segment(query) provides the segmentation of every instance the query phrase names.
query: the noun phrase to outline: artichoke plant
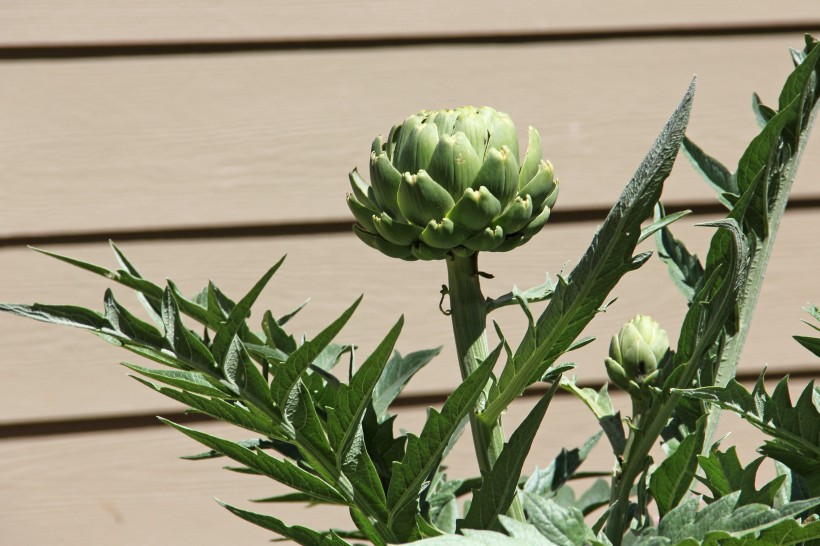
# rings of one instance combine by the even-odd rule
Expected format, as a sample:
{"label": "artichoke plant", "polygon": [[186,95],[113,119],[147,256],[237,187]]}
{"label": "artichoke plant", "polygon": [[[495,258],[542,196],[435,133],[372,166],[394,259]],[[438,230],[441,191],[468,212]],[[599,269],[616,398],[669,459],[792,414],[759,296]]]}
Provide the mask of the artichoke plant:
{"label": "artichoke plant", "polygon": [[558,183],[550,163],[542,159],[540,136],[534,128],[529,127],[529,141],[524,159],[520,161],[517,132],[510,116],[488,107],[462,107],[454,109],[419,112],[392,128],[386,141],[380,136],[373,141],[370,159],[370,185],[354,169],[349,176],[353,191],[347,198],[348,204],[357,221],[354,231],[363,242],[389,256],[409,260],[427,260],[442,259],[450,255],[465,257],[480,251],[508,251],[524,243],[543,227],[557,198]]}

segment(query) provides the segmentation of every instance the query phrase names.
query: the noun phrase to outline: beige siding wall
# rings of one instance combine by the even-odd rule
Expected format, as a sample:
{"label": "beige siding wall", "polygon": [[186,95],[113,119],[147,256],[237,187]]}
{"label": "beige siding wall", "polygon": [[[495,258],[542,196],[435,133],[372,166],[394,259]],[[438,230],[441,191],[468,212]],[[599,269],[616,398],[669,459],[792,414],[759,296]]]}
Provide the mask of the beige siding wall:
{"label": "beige siding wall", "polygon": [[[527,245],[508,255],[484,255],[481,268],[496,276],[484,285],[488,296],[535,284],[576,261],[694,74],[700,79],[689,135],[731,167],[756,131],[750,108],[752,90],[772,104],[790,66],[787,48],[801,45],[800,31],[820,28],[814,0],[792,2],[788,10],[768,2],[508,2],[501,6],[484,2],[231,2],[166,1],[3,2],[0,18],[0,301],[73,303],[100,308],[105,282],[24,248],[29,243],[112,267],[116,265],[104,240],[113,236],[149,279],[172,278],[191,294],[212,278],[230,294],[242,294],[270,264],[287,252],[287,263],[258,304],[279,314],[312,297],[292,328],[312,335],[364,291],[365,301],[340,339],[370,350],[402,312],[408,321],[398,347],[402,352],[443,345],[443,353],[406,391],[411,400],[435,400],[458,382],[447,319],[436,310],[445,272],[442,263],[401,263],[383,257],[334,227],[350,218],[343,201],[348,170],[365,166],[371,138],[414,110],[471,103],[492,105],[513,115],[523,136],[527,125],[538,127],[562,183],[555,223]],[[129,357],[92,336],[0,315],[0,374],[0,544],[181,544],[264,543],[269,535],[224,513],[210,497],[236,502],[274,494],[269,483],[217,470],[221,463],[191,463],[174,459],[198,448],[182,436],[157,424],[114,431],[106,423],[142,423],[146,415],[179,413],[180,408],[130,381],[117,362]],[[801,332],[802,304],[820,301],[817,282],[820,259],[815,232],[820,196],[820,136],[814,135],[793,190],[798,207],[787,212],[740,370],[751,375],[766,364],[772,372],[812,374],[820,368],[789,336]],[[600,339],[573,355],[581,380],[598,384],[606,379],[601,362],[610,335],[636,312],[650,313],[675,333],[686,307],[655,258],[616,287],[617,303],[593,322],[589,333]],[[580,444],[595,426],[579,402],[560,396],[531,463],[545,465],[560,447]],[[664,200],[678,207],[700,207],[715,200],[682,158],[667,184]],[[345,524],[344,513],[262,505],[294,523]],[[682,221],[675,232],[703,256],[710,233],[693,225],[711,217],[702,214]],[[496,316],[512,340],[521,336],[521,313],[509,308]],[[422,402],[404,407],[401,426],[418,431],[425,407]],[[457,474],[472,472],[469,442],[462,442],[453,455]],[[757,440],[748,427],[727,420],[749,455]],[[600,469],[612,465],[605,448],[598,450],[590,465]],[[532,399],[524,398],[509,412],[513,422],[521,418]],[[234,434],[220,425],[202,424],[208,430]]]}

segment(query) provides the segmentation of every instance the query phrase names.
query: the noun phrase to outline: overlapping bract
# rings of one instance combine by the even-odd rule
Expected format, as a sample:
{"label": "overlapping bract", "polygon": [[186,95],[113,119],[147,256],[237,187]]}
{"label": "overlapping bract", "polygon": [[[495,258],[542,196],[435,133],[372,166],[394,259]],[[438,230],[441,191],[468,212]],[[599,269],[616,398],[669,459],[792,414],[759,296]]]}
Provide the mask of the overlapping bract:
{"label": "overlapping bract", "polygon": [[348,204],[357,221],[354,231],[363,242],[389,256],[409,260],[431,260],[444,258],[449,254],[468,256],[478,251],[508,251],[524,243],[543,227],[557,198],[558,183],[550,163],[542,159],[540,137],[535,128],[529,128],[529,142],[523,162],[519,163],[519,150],[516,129],[509,116],[488,107],[464,107],[455,109],[419,112],[393,128],[385,142],[380,135],[373,142],[370,159],[370,185],[354,170],[349,174],[353,193],[348,195]]}

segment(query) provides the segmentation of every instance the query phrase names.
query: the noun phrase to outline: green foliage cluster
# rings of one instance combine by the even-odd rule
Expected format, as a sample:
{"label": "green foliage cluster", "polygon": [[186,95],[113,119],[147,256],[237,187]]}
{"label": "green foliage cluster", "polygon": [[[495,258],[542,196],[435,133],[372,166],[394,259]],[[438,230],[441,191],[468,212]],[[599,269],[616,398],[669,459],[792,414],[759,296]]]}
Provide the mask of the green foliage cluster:
{"label": "green foliage cluster", "polygon": [[[248,431],[254,438],[238,443],[164,420],[210,450],[193,458],[228,457],[240,465],[231,469],[266,476],[294,491],[265,501],[340,505],[348,508],[353,527],[345,531],[290,526],[278,518],[223,504],[231,513],[305,546],[344,546],[355,540],[379,545],[420,541],[434,545],[512,545],[763,546],[820,543],[820,390],[811,382],[793,404],[784,378],[769,396],[762,375],[751,392],[733,378],[778,226],[820,97],[817,42],[807,37],[805,49],[792,52],[796,67],[786,81],[775,108],[765,106],[756,95],[753,104],[761,129],[732,172],[684,136],[694,95],[694,81],[573,271],[534,289],[483,300],[476,270],[460,279],[451,271],[449,292],[457,344],[472,331],[482,338],[485,324],[460,330],[457,306],[474,304],[483,316],[501,306],[519,303],[528,321],[528,331],[514,350],[506,338],[491,351],[482,351],[478,337],[459,350],[465,378],[439,409],[430,409],[420,434],[396,432],[390,406],[414,374],[438,354],[436,349],[401,355],[393,350],[404,321],[399,319],[375,350],[359,365],[352,347],[333,342],[358,305],[357,300],[311,340],[286,332],[287,323],[302,307],[277,318],[268,310],[257,323],[250,321],[252,307],[283,261],[276,264],[236,302],[211,283],[193,297],[186,297],[171,280],[164,287],[142,277],[118,247],[112,246],[121,268],[116,271],[49,252],[44,253],[135,290],[150,321],[141,320],[106,291],[103,313],[75,306],[0,304],[0,310],[37,320],[80,328],[165,367],[157,369],[126,363],[138,381],[196,411]],[[567,352],[590,341],[579,337],[588,323],[609,303],[609,294],[622,277],[645,263],[651,253],[635,253],[638,243],[653,235],[673,280],[690,303],[675,349],[653,356],[653,373],[634,389],[626,379],[621,386],[634,400],[628,423],[613,408],[606,386],[597,392],[561,375],[573,366],[557,363]],[[704,265],[672,234],[668,226],[683,214],[666,215],[658,199],[681,147],[727,208],[726,219],[704,224],[716,228]],[[603,429],[582,446],[564,450],[548,465],[524,477],[524,462],[558,388],[574,394],[591,410]],[[720,410],[734,412],[769,436],[759,458],[744,467],[733,449],[722,451],[712,437]],[[469,420],[472,426],[482,473],[472,479],[448,480],[442,463]],[[543,381],[551,386],[506,441],[500,428],[503,413],[527,388]],[[579,469],[602,436],[611,444],[615,467],[609,481]],[[779,476],[759,489],[754,480],[765,457],[777,461]],[[599,478],[578,497],[569,482],[583,476]],[[797,341],[820,357],[820,340],[798,335]],[[649,451],[662,441],[668,456],[655,464]],[[545,300],[549,302],[536,320],[529,304]],[[347,374],[334,369],[343,360],[349,363]],[[811,315],[820,321],[817,307],[809,307]],[[641,226],[655,212],[653,224]]]}

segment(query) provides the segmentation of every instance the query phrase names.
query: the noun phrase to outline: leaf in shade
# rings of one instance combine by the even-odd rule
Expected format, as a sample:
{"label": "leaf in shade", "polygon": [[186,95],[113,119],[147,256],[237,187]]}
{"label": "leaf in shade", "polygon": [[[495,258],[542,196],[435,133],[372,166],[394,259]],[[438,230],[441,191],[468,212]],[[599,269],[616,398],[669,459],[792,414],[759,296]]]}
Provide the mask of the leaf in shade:
{"label": "leaf in shade", "polygon": [[526,481],[523,487],[524,491],[544,497],[552,496],[562,485],[573,476],[600,439],[602,432],[598,432],[584,442],[581,447],[569,450],[562,448],[557,457],[544,469],[537,468]]}
{"label": "leaf in shade", "polygon": [[473,495],[469,510],[462,523],[461,528],[502,530],[497,516],[506,513],[518,491],[523,465],[551,401],[558,388],[558,381],[541,398],[514,432],[504,446],[497,460],[490,471],[482,474],[482,485]]}
{"label": "leaf in shade", "polygon": [[622,276],[642,265],[649,255],[633,256],[644,219],[650,215],[660,196],[664,181],[671,171],[689,118],[694,92],[694,80],[679,105],[593,239],[586,252],[565,282],[560,278],[550,302],[538,320],[534,333],[528,333],[520,344],[513,360],[504,368],[498,383],[499,396],[492,400],[486,410],[489,415],[497,416],[528,386],[539,379],[543,373],[570,345],[592,319]]}
{"label": "leaf in shade", "polygon": [[180,425],[164,419],[159,419],[164,423],[172,427],[208,447],[219,452],[232,459],[243,464],[259,473],[294,489],[326,503],[337,504],[346,504],[346,499],[333,487],[321,479],[286,460],[280,460],[261,450],[251,450],[239,444]]}
{"label": "leaf in shade", "polygon": [[430,362],[434,358],[440,354],[442,347],[414,352],[403,356],[396,350],[385,367],[373,391],[373,407],[380,420],[387,418],[387,411],[390,405],[399,395],[405,386],[415,373]]}
{"label": "leaf in shade", "polygon": [[297,349],[297,344],[292,335],[286,333],[277,322],[270,311],[266,311],[263,318],[262,325],[267,341],[268,346],[274,349],[280,350],[288,356]]}
{"label": "leaf in shade", "polygon": [[[683,243],[672,235],[671,231],[667,228],[663,228],[654,236],[659,257],[667,266],[669,274],[675,284],[689,303],[693,301],[696,293],[702,288],[705,279],[704,270],[696,254],[691,254]],[[655,212],[656,219],[664,215],[663,206],[659,202]]]}
{"label": "leaf in shade", "polygon": [[333,443],[337,450],[337,458],[347,452],[354,438],[361,429],[361,422],[365,411],[370,404],[374,390],[384,370],[394,346],[403,326],[404,320],[402,316],[374,351],[352,377],[349,385],[339,385],[334,401],[335,405],[331,414],[333,426],[329,426],[329,432]]}
{"label": "leaf in shade", "polygon": [[615,455],[623,455],[626,443],[626,437],[619,412],[615,411],[608,393],[608,384],[604,384],[599,391],[586,387],[578,387],[575,379],[562,378],[560,386],[580,399],[593,413],[598,420],[612,447]]}
{"label": "leaf in shade", "polygon": [[816,395],[813,381],[806,386],[796,403],[792,405],[788,389],[788,378],[781,379],[770,397],[766,390],[762,373],[751,393],[734,379],[725,387],[705,387],[678,391],[684,396],[713,403],[738,415],[771,438],[760,448],[760,452],[785,464],[806,479],[811,495],[820,495],[820,413],[813,400]]}
{"label": "leaf in shade", "polygon": [[721,162],[705,153],[702,149],[687,137],[683,138],[681,149],[696,171],[717,193],[719,201],[731,209],[732,204],[724,196],[725,193],[735,195],[739,195],[740,191],[737,181],[733,175]]}
{"label": "leaf in shade", "polygon": [[705,429],[705,416],[698,420],[696,430],[680,442],[676,450],[662,462],[651,475],[649,482],[649,486],[657,505],[660,517],[662,517],[678,504],[688,492],[698,466],[697,456],[703,448]]}
{"label": "leaf in shade", "polygon": [[301,526],[289,526],[275,517],[246,511],[217,500],[220,504],[234,514],[245,520],[278,534],[303,546],[350,546],[350,544],[342,539],[333,531],[320,532]]}
{"label": "leaf in shade", "polygon": [[440,413],[433,409],[429,410],[427,419],[420,436],[409,434],[405,454],[400,462],[394,463],[391,482],[387,494],[389,513],[388,526],[398,539],[403,540],[410,536],[416,524],[415,516],[418,497],[424,483],[438,465],[454,434],[462,428],[464,420],[475,407],[476,402],[483,391],[501,351],[499,344],[475,371],[464,380],[446,400]]}
{"label": "leaf in shade", "polygon": [[761,99],[757,93],[753,93],[752,106],[758,125],[761,129],[776,115],[776,111],[762,103]]}
{"label": "leaf in shade", "polygon": [[581,511],[585,517],[597,509],[609,504],[611,493],[611,488],[609,482],[603,479],[599,478],[576,500],[574,490],[567,484],[559,488],[554,497],[555,502],[564,507],[573,507]]}
{"label": "leaf in shade", "polygon": [[342,315],[310,341],[305,343],[290,355],[288,359],[283,365],[279,366],[270,387],[274,402],[281,407],[286,404],[290,395],[302,375],[308,368],[313,361],[333,339],[347,322],[361,301],[360,296]]}
{"label": "leaf in shade", "polygon": [[785,474],[777,477],[763,486],[760,490],[756,489],[756,474],[765,457],[759,457],[745,467],[741,465],[734,446],[725,452],[720,452],[715,444],[708,456],[698,456],[698,463],[704,473],[704,477],[697,477],[698,481],[707,486],[714,496],[706,502],[711,502],[736,491],[741,492],[738,501],[739,506],[755,503],[770,506],[774,506],[775,499],[779,490],[787,478]]}

